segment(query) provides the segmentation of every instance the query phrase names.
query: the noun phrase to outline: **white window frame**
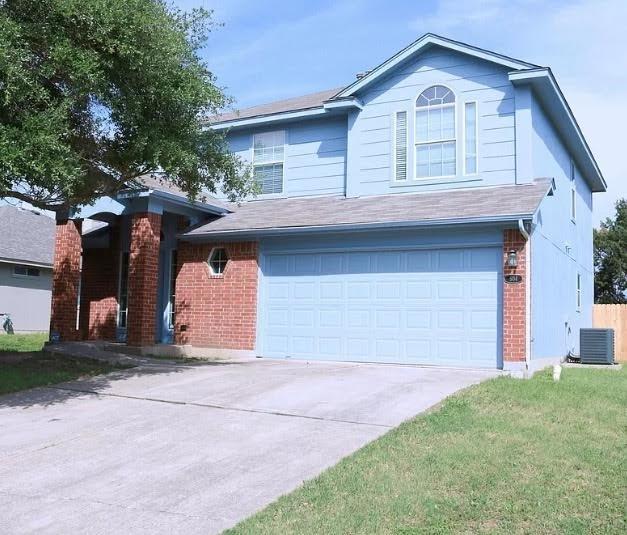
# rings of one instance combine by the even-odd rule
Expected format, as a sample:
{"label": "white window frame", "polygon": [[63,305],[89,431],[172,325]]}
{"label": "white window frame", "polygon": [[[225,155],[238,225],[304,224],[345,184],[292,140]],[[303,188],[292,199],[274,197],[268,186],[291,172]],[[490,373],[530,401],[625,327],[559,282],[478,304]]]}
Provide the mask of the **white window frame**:
{"label": "white window frame", "polygon": [[[463,120],[462,137],[463,159],[463,172],[464,176],[474,176],[479,174],[479,127],[478,129],[479,121],[479,110],[478,101],[473,100],[463,102]],[[475,172],[469,173],[466,168],[466,104],[475,104],[475,157],[476,161]]]}
{"label": "white window frame", "polygon": [[582,296],[582,278],[581,273],[578,272],[576,276],[576,308],[577,312],[581,312]]}
{"label": "white window frame", "polygon": [[[397,110],[393,112],[392,146],[393,146],[392,155],[392,181],[398,184],[406,184],[409,180],[410,177],[408,168],[410,163],[409,154],[409,145],[410,135],[409,131],[410,127],[409,114],[407,110],[401,109],[403,110]],[[397,166],[396,155],[397,147],[396,136],[398,116],[399,113],[405,113],[405,126],[406,130],[405,149],[405,178],[401,180],[397,180]]]}
{"label": "white window frame", "polygon": [[[217,246],[212,248],[207,258],[207,265],[209,269],[210,273],[212,277],[223,277],[226,272],[228,265],[230,261],[230,256],[228,252],[226,247],[222,246]],[[216,251],[221,249],[224,250],[226,257],[226,261],[224,264],[224,270],[220,273],[216,273],[213,268],[211,264],[213,255]]]}
{"label": "white window frame", "polygon": [[[178,268],[178,253],[177,249],[171,249],[169,252],[169,266],[168,295],[168,300],[167,323],[169,329],[174,329],[175,325],[175,313],[176,291],[176,272]],[[176,262],[173,260],[176,255]]]}
{"label": "white window frame", "polygon": [[[413,127],[412,131],[413,141],[413,171],[412,175],[415,181],[427,181],[437,179],[455,178],[457,176],[459,159],[458,156],[458,112],[457,107],[458,103],[457,94],[452,88],[445,84],[441,83],[433,83],[419,92],[413,100]],[[416,148],[419,146],[448,143],[454,142],[455,146],[455,173],[448,175],[429,176],[421,177],[417,177],[417,152]],[[454,113],[454,128],[455,138],[434,140],[418,142],[416,139],[416,115],[418,110],[422,108],[429,110],[441,109],[439,108],[453,107]],[[441,86],[446,88],[454,94],[455,100],[453,103],[441,104],[430,106],[417,107],[416,103],[421,94],[428,89],[435,86]]]}
{"label": "white window frame", "polygon": [[[273,193],[259,193],[259,195],[265,198],[272,197],[281,197],[285,195],[285,172],[286,168],[285,164],[287,141],[287,131],[284,129],[279,129],[277,130],[271,130],[255,133],[252,135],[251,156],[253,179],[254,181],[254,172],[256,166],[266,166],[280,164],[282,165],[282,175],[281,192]],[[283,160],[274,160],[261,163],[255,164],[255,137],[260,135],[275,134],[281,133],[283,137]]]}
{"label": "white window frame", "polygon": [[[118,274],[117,306],[116,323],[116,327],[119,329],[128,329],[128,289],[130,274],[130,251],[120,251],[119,255]],[[128,254],[128,267],[126,287],[126,308],[124,309],[125,315],[125,325],[121,327],[120,322],[121,314],[122,310],[120,305],[122,285],[122,274],[123,258],[125,254]]]}
{"label": "white window frame", "polygon": [[[14,265],[12,271],[12,276],[17,278],[30,279],[37,279],[41,277],[41,268],[36,266],[31,266],[24,264],[20,264],[18,265]],[[28,274],[28,269],[37,270],[37,275],[32,275]],[[23,274],[19,273],[15,273],[17,268],[25,269],[26,273]]]}

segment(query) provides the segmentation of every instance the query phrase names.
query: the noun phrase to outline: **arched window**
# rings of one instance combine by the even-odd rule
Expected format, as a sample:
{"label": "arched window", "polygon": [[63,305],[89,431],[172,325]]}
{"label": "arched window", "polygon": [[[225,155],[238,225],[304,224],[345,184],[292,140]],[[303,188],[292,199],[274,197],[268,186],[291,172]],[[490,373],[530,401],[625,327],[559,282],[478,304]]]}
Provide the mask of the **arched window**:
{"label": "arched window", "polygon": [[456,175],[456,121],[455,94],[447,87],[440,85],[434,85],[423,91],[416,100],[415,136],[416,178],[451,176]]}

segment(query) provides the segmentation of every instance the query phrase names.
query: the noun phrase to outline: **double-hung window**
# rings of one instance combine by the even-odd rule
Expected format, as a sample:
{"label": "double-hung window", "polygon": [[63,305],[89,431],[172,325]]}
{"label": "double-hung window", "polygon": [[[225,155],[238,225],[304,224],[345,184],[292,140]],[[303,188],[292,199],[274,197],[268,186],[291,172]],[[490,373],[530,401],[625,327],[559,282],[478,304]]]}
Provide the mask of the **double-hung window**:
{"label": "double-hung window", "polygon": [[456,175],[456,113],[455,94],[447,87],[440,85],[434,85],[422,92],[416,100],[415,121],[415,154],[416,178],[444,177]]}
{"label": "double-hung window", "polygon": [[279,194],[283,192],[285,140],[285,131],[274,131],[254,134],[253,139],[253,176],[255,181],[258,185],[261,194]]}

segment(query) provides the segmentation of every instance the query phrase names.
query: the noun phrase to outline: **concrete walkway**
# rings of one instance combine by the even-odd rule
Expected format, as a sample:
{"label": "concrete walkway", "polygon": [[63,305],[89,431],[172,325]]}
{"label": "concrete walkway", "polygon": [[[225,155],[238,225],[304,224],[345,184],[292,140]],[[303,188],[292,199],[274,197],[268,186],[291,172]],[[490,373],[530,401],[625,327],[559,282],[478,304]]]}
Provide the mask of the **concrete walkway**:
{"label": "concrete walkway", "polygon": [[91,379],[0,397],[0,533],[183,534],[213,534],[237,523],[403,421],[433,405],[459,389],[493,376],[498,372],[436,369],[398,366],[259,360],[225,364],[144,366]]}

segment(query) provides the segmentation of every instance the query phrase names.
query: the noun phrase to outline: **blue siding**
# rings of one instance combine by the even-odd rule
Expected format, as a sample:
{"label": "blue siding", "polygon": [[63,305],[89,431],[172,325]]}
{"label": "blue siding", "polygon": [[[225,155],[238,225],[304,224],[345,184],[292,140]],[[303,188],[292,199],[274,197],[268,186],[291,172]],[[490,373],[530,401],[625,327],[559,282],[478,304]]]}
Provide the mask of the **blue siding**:
{"label": "blue siding", "polygon": [[250,162],[252,158],[252,141],[254,132],[259,132],[283,129],[286,133],[286,143],[284,177],[284,196],[336,195],[344,193],[347,139],[346,117],[335,117],[322,120],[309,120],[298,123],[290,123],[286,125],[277,125],[251,131],[236,131],[229,133],[228,139],[231,150],[245,160]]}
{"label": "blue siding", "polygon": [[[579,328],[592,326],[593,286],[592,195],[590,189],[580,173],[576,170],[575,183],[577,193],[576,202],[576,223],[572,222],[570,216],[571,183],[570,178],[570,156],[540,107],[535,100],[532,109],[532,165],[535,176],[553,177],[557,186],[554,195],[544,199],[539,209],[531,243],[531,282],[532,288],[531,315],[532,358],[562,357],[570,350],[579,351]],[[577,272],[582,275],[582,302],[579,312],[576,306],[576,284]]]}
{"label": "blue siding", "polygon": [[[375,87],[360,94],[365,108],[349,121],[348,179],[347,183],[348,195],[398,193],[456,187],[513,183],[515,179],[515,109],[514,90],[508,79],[506,68],[454,52],[437,48],[423,53],[395,71]],[[405,183],[392,183],[392,131],[394,114],[398,111],[407,111],[410,136],[408,156],[409,179],[414,176],[415,168],[413,141],[415,100],[422,91],[433,84],[443,84],[455,91],[457,102],[457,173],[455,178],[409,180]],[[479,158],[477,174],[464,176],[463,171],[463,116],[464,102],[476,101],[478,110]]]}

